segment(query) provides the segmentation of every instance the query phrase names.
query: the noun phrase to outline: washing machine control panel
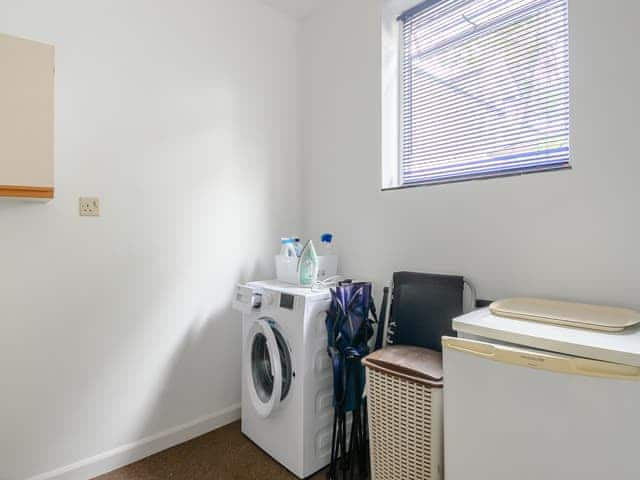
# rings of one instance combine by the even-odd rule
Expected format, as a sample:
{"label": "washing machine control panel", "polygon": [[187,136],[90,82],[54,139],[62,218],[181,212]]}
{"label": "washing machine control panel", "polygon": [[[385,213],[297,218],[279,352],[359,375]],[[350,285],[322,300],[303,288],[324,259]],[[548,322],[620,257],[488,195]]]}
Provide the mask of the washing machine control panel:
{"label": "washing machine control panel", "polygon": [[271,309],[292,312],[296,311],[301,303],[296,299],[296,295],[289,293],[243,285],[238,285],[234,293],[234,297],[232,303],[234,309],[243,313],[254,313],[261,312],[268,313]]}
{"label": "washing machine control panel", "polygon": [[234,309],[241,312],[246,313],[254,312],[277,304],[279,293],[256,289],[242,285],[237,285],[232,304]]}
{"label": "washing machine control panel", "polygon": [[243,286],[237,286],[233,302],[234,309],[243,312],[249,312],[260,308],[264,303],[270,299],[265,297],[261,292],[257,292],[251,288]]}

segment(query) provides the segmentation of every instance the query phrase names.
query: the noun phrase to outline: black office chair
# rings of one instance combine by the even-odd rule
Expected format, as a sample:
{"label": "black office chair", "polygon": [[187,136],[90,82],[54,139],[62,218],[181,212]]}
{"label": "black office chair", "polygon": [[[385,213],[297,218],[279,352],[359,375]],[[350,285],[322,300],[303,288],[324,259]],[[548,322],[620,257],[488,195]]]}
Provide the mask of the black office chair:
{"label": "black office chair", "polygon": [[452,318],[463,314],[463,296],[465,282],[469,285],[475,297],[474,287],[461,276],[443,275],[426,273],[406,272],[395,272],[393,276],[393,281],[389,323],[387,330],[386,343],[396,345],[406,345],[417,346],[441,352],[442,348],[441,341],[442,336],[457,336],[452,327]]}

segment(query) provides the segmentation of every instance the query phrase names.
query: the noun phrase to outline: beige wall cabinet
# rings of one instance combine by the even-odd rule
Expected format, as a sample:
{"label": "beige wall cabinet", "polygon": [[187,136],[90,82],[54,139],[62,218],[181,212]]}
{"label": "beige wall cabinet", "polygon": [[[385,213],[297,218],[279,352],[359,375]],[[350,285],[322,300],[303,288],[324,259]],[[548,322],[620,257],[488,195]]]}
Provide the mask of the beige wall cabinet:
{"label": "beige wall cabinet", "polygon": [[53,198],[54,192],[54,46],[6,35],[0,33],[0,197]]}

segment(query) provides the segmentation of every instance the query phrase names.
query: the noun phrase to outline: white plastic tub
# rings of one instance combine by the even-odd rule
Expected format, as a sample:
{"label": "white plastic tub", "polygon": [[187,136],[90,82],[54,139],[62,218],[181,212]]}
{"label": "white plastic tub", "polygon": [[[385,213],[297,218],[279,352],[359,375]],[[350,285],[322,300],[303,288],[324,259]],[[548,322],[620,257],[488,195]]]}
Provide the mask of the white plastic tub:
{"label": "white plastic tub", "polygon": [[[299,280],[299,273],[297,269],[298,263],[298,258],[287,257],[279,255],[275,255],[276,275],[278,280],[295,285],[300,285]],[[329,255],[327,256],[318,256],[319,265],[318,276],[318,280],[323,280],[337,274],[338,266],[338,255]]]}

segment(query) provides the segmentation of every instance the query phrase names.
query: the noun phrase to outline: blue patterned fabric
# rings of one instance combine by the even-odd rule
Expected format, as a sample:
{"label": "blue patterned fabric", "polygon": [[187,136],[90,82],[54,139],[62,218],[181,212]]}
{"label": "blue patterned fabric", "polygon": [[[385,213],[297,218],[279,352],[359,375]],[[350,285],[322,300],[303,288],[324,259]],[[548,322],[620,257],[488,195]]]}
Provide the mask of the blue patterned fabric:
{"label": "blue patterned fabric", "polygon": [[326,323],[328,338],[328,352],[332,362],[334,386],[334,406],[338,407],[345,413],[359,408],[361,404],[365,381],[364,368],[361,363],[361,359],[369,353],[368,342],[373,334],[372,320],[368,317],[370,312],[375,316],[375,309],[372,297],[372,285],[368,282],[343,284],[331,290],[332,298],[331,306],[327,314]]}

